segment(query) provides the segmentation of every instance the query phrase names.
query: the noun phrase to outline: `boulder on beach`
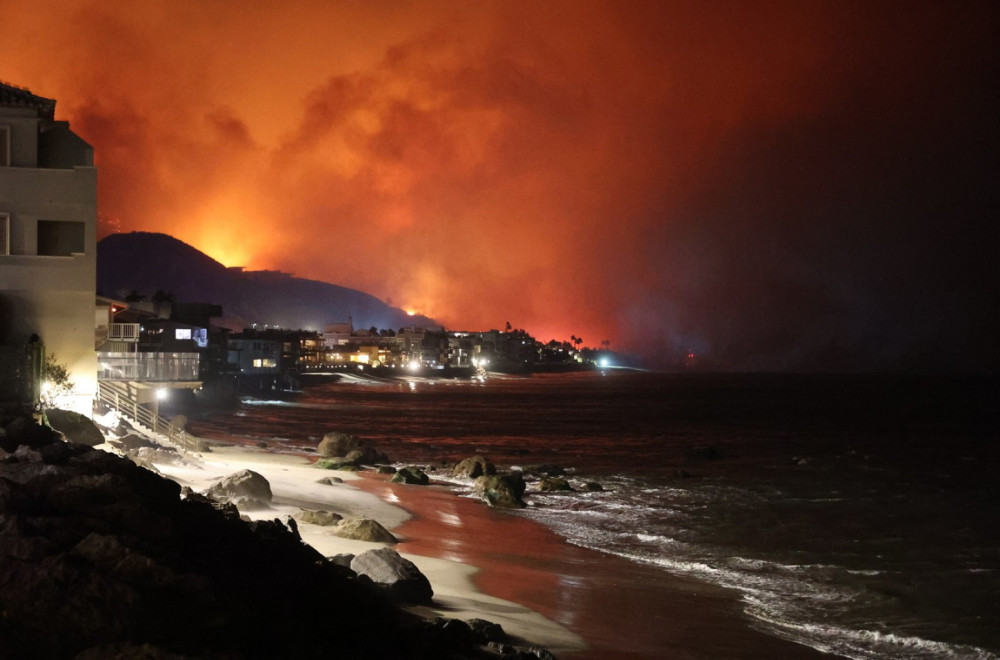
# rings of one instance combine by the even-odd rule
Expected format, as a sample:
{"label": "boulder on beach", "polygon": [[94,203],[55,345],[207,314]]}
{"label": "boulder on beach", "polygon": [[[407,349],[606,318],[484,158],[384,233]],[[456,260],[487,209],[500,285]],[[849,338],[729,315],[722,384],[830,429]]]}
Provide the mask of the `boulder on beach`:
{"label": "boulder on beach", "polygon": [[574,490],[567,480],[559,477],[545,477],[538,481],[538,489],[545,492],[572,491]]}
{"label": "boulder on beach", "polygon": [[177,449],[173,447],[156,446],[154,447],[141,447],[133,451],[126,452],[128,456],[139,465],[151,468],[157,463],[161,464],[182,465],[187,462]]}
{"label": "boulder on beach", "polygon": [[207,490],[207,494],[217,500],[224,502],[230,502],[239,506],[250,507],[268,505],[272,499],[272,494],[269,483],[261,474],[245,469],[229,475],[217,481]]}
{"label": "boulder on beach", "polygon": [[345,457],[350,451],[360,448],[360,441],[355,437],[349,434],[338,432],[328,432],[323,438],[317,447],[317,453],[322,457],[328,458],[335,457]]}
{"label": "boulder on beach", "polygon": [[342,538],[372,542],[394,544],[399,542],[386,528],[376,521],[365,517],[350,517],[341,519],[333,530],[333,533]]}
{"label": "boulder on beach", "polygon": [[526,506],[522,498],[526,487],[522,474],[518,471],[510,474],[496,475],[485,475],[477,478],[474,484],[474,490],[479,497],[492,506],[500,508],[522,508]]}
{"label": "boulder on beach", "polygon": [[496,468],[489,460],[482,456],[476,455],[462,460],[453,468],[453,476],[470,479],[474,479],[480,476],[496,474]]}
{"label": "boulder on beach", "polygon": [[136,450],[144,447],[159,448],[161,445],[144,436],[134,433],[129,433],[120,438],[110,440],[109,444],[121,451],[128,452]]}
{"label": "boulder on beach", "polygon": [[45,411],[45,416],[50,426],[61,433],[68,441],[89,446],[96,446],[104,443],[105,439],[97,425],[89,418],[77,412],[58,409],[50,409]]}
{"label": "boulder on beach", "polygon": [[428,580],[412,562],[399,555],[396,551],[389,548],[379,548],[368,551],[357,556],[351,561],[350,568],[358,574],[366,576],[378,585],[384,588],[392,599],[398,602],[416,604],[429,604],[434,593]]}
{"label": "boulder on beach", "polygon": [[415,485],[425,485],[429,484],[429,477],[421,470],[414,465],[398,469],[391,479],[392,483],[401,483]]}
{"label": "boulder on beach", "polygon": [[338,513],[322,510],[302,510],[296,515],[301,522],[322,526],[329,526],[338,524],[344,518]]}
{"label": "boulder on beach", "polygon": [[354,471],[359,471],[360,468],[355,464],[346,460],[342,458],[326,459],[321,459],[315,463],[316,467],[329,470]]}

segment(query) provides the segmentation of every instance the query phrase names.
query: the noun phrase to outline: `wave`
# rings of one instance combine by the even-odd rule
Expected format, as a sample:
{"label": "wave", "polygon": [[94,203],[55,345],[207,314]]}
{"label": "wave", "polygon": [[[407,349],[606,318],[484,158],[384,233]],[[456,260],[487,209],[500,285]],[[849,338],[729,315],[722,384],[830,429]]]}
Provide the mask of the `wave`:
{"label": "wave", "polygon": [[531,493],[541,503],[523,513],[549,527],[573,544],[662,569],[672,574],[733,589],[740,593],[746,615],[765,632],[823,651],[860,659],[891,657],[909,660],[944,657],[972,660],[1000,660],[993,652],[978,647],[937,641],[892,630],[891,623],[896,604],[892,590],[883,590],[875,580],[891,580],[893,572],[877,566],[844,566],[837,563],[784,562],[731,546],[706,543],[693,528],[702,523],[706,510],[717,508],[721,500],[766,503],[766,495],[715,485],[694,486],[690,491],[678,488],[629,488],[628,479],[620,478],[617,489],[605,492],[547,496]]}

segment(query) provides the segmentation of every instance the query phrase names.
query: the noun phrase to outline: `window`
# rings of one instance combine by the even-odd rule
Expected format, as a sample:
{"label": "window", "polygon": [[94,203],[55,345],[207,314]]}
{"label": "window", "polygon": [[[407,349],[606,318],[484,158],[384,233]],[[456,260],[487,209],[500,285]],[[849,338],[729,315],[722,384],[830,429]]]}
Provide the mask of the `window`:
{"label": "window", "polygon": [[41,256],[70,256],[75,253],[85,253],[84,228],[84,222],[40,220],[38,224],[38,247],[37,254]]}
{"label": "window", "polygon": [[9,214],[5,213],[0,213],[0,256],[5,256],[10,254],[10,221]]}
{"label": "window", "polygon": [[192,334],[191,329],[175,328],[175,340],[188,340],[192,339]]}
{"label": "window", "polygon": [[0,167],[6,167],[10,165],[10,156],[11,146],[10,144],[11,130],[9,125],[0,125]]}

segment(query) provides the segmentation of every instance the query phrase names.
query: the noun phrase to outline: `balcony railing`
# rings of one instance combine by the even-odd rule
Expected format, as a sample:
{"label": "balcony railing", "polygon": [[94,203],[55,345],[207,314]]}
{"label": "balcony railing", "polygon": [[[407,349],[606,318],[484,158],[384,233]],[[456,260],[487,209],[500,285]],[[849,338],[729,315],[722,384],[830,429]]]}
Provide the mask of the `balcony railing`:
{"label": "balcony railing", "polygon": [[100,353],[98,380],[112,381],[117,380],[140,381],[197,381],[199,374],[199,353],[173,353],[151,352],[117,353]]}
{"label": "balcony railing", "polygon": [[140,324],[136,323],[111,323],[107,339],[113,341],[121,341],[138,342],[140,333]]}

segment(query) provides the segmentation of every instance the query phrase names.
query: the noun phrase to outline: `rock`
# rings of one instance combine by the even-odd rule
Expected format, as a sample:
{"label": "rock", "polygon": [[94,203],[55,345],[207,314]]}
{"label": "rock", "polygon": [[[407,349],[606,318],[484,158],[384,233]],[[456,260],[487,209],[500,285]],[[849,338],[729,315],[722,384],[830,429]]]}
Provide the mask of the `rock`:
{"label": "rock", "polygon": [[157,446],[155,447],[141,447],[136,450],[128,452],[128,456],[138,464],[147,467],[151,467],[157,463],[161,464],[182,465],[187,463],[175,447],[165,447]]}
{"label": "rock", "polygon": [[522,498],[526,487],[521,472],[514,472],[506,475],[485,475],[477,478],[474,483],[474,489],[477,495],[492,506],[502,508],[522,508],[526,506]]}
{"label": "rock", "polygon": [[438,617],[423,620],[424,636],[433,641],[435,647],[450,650],[454,652],[460,652],[470,650],[474,643],[473,631],[468,623],[457,619]]}
{"label": "rock", "polygon": [[563,491],[572,491],[574,490],[567,480],[557,477],[543,477],[538,484],[538,490],[548,492]]}
{"label": "rock", "polygon": [[394,467],[387,465],[382,465],[377,468],[376,472],[379,474],[395,474],[396,470]]}
{"label": "rock", "polygon": [[491,642],[500,643],[500,644],[508,642],[508,637],[499,624],[481,619],[475,618],[467,621],[473,635],[473,639],[475,643],[485,646]]}
{"label": "rock", "polygon": [[398,469],[391,479],[391,482],[418,485],[425,485],[429,484],[429,477],[423,471],[418,468],[413,466]]}
{"label": "rock", "polygon": [[325,526],[336,525],[344,518],[339,514],[333,512],[321,510],[302,510],[297,515],[298,519],[304,523]]}
{"label": "rock", "polygon": [[35,448],[50,444],[60,439],[58,433],[51,428],[37,424],[29,417],[22,416],[14,419],[4,429],[5,433],[0,438],[0,448],[10,453],[15,452],[20,445]]}
{"label": "rock", "polygon": [[269,483],[263,476],[250,470],[242,470],[225,477],[216,482],[208,489],[207,494],[217,500],[224,502],[230,502],[239,506],[266,506],[272,501],[272,494]]}
{"label": "rock", "polygon": [[143,447],[159,448],[160,445],[143,436],[133,433],[129,433],[119,439],[114,439],[108,442],[114,447],[123,451],[133,451]]}
{"label": "rock", "polygon": [[356,555],[347,553],[327,557],[327,560],[334,564],[348,568],[350,568],[351,561],[353,560]]}
{"label": "rock", "polygon": [[490,461],[482,456],[477,455],[472,457],[466,458],[459,462],[454,468],[452,474],[456,477],[472,479],[485,475],[492,475],[496,474],[496,468]]}
{"label": "rock", "polygon": [[[191,492],[182,500],[180,486],[114,454],[58,440],[51,430],[28,421],[6,430],[1,439],[15,443],[0,467],[0,658],[330,658],[332,642],[340,659],[416,657],[411,651],[419,648],[422,658],[450,657],[444,649],[438,652],[411,615],[392,606],[384,589],[346,567],[328,560],[298,538],[287,521],[273,520],[244,523],[233,507]],[[403,563],[396,589],[407,597],[427,601],[432,593],[426,578]]]}
{"label": "rock", "polygon": [[434,593],[428,580],[412,562],[402,557],[395,551],[389,548],[377,548],[356,556],[351,562],[350,568],[357,574],[366,576],[387,591],[392,599],[398,602],[416,604],[429,604]]}
{"label": "rock", "polygon": [[359,469],[357,465],[340,459],[324,459],[316,462],[316,466],[323,469],[347,471],[358,471]]}
{"label": "rock", "polygon": [[351,435],[338,432],[331,432],[324,435],[317,448],[317,453],[322,457],[328,458],[335,457],[345,457],[351,450],[358,449],[360,445],[358,439]]}
{"label": "rock", "polygon": [[105,442],[105,438],[95,423],[90,419],[81,414],[71,411],[56,409],[51,409],[44,412],[50,426],[64,435],[68,441],[89,446],[96,446]]}
{"label": "rock", "polygon": [[335,485],[344,483],[343,479],[339,477],[325,477],[318,480],[317,483],[328,485]]}
{"label": "rock", "polygon": [[604,490],[603,486],[597,482],[587,482],[584,486],[584,490],[591,492],[603,492]]}
{"label": "rock", "polygon": [[348,517],[339,521],[333,532],[339,537],[371,542],[396,544],[398,540],[377,521],[363,517]]}

